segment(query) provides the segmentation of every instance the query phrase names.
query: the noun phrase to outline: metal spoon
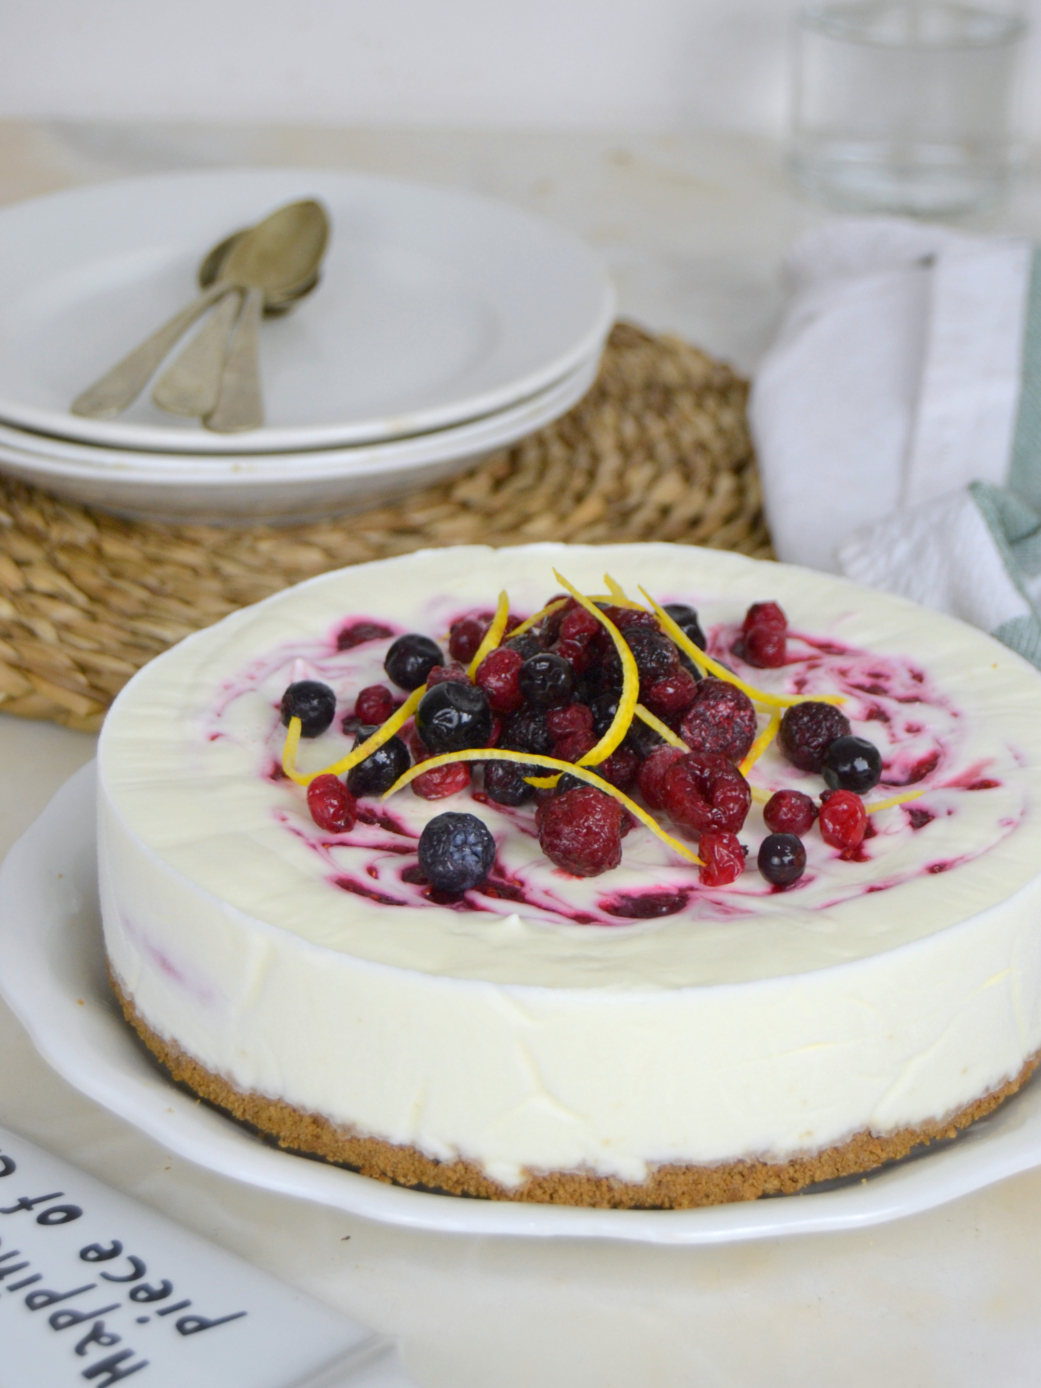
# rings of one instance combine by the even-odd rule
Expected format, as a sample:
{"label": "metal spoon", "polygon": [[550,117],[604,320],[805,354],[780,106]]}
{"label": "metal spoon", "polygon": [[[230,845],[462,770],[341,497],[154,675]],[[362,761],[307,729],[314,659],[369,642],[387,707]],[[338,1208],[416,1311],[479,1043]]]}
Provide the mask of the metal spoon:
{"label": "metal spoon", "polygon": [[[200,289],[206,289],[217,280],[227,257],[233,246],[246,234],[248,228],[233,233],[211,249],[200,265],[197,274],[197,279]],[[306,283],[282,298],[270,292],[265,295],[264,318],[282,316],[292,311],[298,301],[314,291],[321,279],[317,269],[314,274]]]}
{"label": "metal spoon", "polygon": [[[111,418],[130,406],[178,339],[204,311],[233,289],[246,290],[246,304],[240,314],[229,357],[240,340],[232,383],[237,388],[228,398],[229,413],[232,402],[252,396],[252,403],[235,414],[263,421],[256,367],[256,330],[266,290],[285,297],[305,284],[315,274],[328,238],[328,220],[320,205],[310,200],[283,207],[243,234],[240,241],[231,248],[216,280],[189,306],[177,314],[77,398],[71,408],[74,413],[93,418]],[[233,424],[235,428],[256,426]]]}

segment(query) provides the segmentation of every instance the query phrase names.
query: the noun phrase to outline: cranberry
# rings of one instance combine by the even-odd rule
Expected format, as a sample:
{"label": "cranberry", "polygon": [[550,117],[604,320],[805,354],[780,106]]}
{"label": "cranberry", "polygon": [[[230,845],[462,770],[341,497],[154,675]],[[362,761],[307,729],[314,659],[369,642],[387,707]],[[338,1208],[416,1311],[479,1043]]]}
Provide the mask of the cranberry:
{"label": "cranberry", "polygon": [[356,799],[336,775],[325,774],[315,778],[307,787],[307,804],[313,820],[318,827],[331,833],[343,833],[353,828],[356,821]]}
{"label": "cranberry", "polygon": [[698,845],[699,855],[704,862],[699,870],[699,878],[703,886],[716,887],[731,884],[743,872],[745,865],[744,849],[733,832],[710,831],[702,834]]}
{"label": "cranberry", "polygon": [[765,823],[775,834],[803,836],[809,831],[818,816],[817,808],[810,796],[798,791],[783,789],[774,793],[763,809]]}
{"label": "cranberry", "polygon": [[849,735],[851,731],[849,720],[836,706],[816,701],[807,701],[787,708],[782,718],[777,740],[781,751],[790,762],[801,770],[818,774],[822,771],[824,754],[829,745],[838,738]]}
{"label": "cranberry", "polygon": [[763,840],[758,853],[757,863],[760,873],[772,884],[783,888],[791,885],[802,876],[806,865],[806,851],[801,839],[793,833],[773,833]]}
{"label": "cranberry", "polygon": [[520,688],[526,701],[539,707],[545,708],[568,703],[574,687],[574,670],[567,660],[551,652],[543,652],[523,662],[518,675]]}
{"label": "cranberry", "polygon": [[442,683],[450,683],[471,684],[467,668],[458,662],[452,661],[448,665],[440,666],[434,666],[430,671],[426,679],[427,689]]}
{"label": "cranberry", "polygon": [[393,683],[404,689],[412,690],[424,684],[432,668],[444,664],[443,654],[438,646],[427,637],[417,633],[409,633],[398,638],[391,644],[384,662],[385,671]]}
{"label": "cranberry", "polygon": [[830,788],[848,790],[861,795],[875,786],[881,777],[882,761],[878,748],[868,740],[851,735],[839,737],[827,747],[823,759],[822,770],[825,781]]}
{"label": "cranberry", "polygon": [[751,604],[744,619],[743,628],[743,633],[746,637],[754,627],[775,628],[786,631],[788,624],[786,615],[777,603],[770,601]]}
{"label": "cranberry", "polygon": [[[654,614],[643,609],[622,607],[611,605],[603,605],[601,609],[605,615],[627,638],[634,628],[645,628],[656,632],[660,630],[657,619]],[[603,631],[603,639],[613,644],[608,632]]]}
{"label": "cranberry", "polygon": [[744,637],[743,643],[744,657],[749,664],[759,668],[779,668],[785,664],[786,656],[786,634],[783,628],[764,626],[754,626]]}
{"label": "cranberry", "polygon": [[559,867],[576,876],[585,877],[595,876],[618,866],[621,860],[622,807],[616,800],[592,786],[581,786],[549,800],[537,808],[536,817],[540,844],[547,857]]}
{"label": "cranberry", "polygon": [[603,630],[602,624],[586,609],[580,605],[576,604],[565,612],[559,626],[558,640],[587,647]]}
{"label": "cranberry", "polygon": [[640,765],[640,760],[635,751],[623,744],[602,762],[590,769],[621,791],[626,792],[634,785]]}
{"label": "cranberry", "polygon": [[694,701],[697,693],[698,683],[687,669],[680,667],[652,685],[643,693],[643,701],[648,709],[657,716],[669,722],[685,712]]}
{"label": "cranberry", "polygon": [[597,653],[592,643],[583,644],[576,641],[570,641],[561,639],[552,648],[552,652],[567,662],[572,668],[576,675],[583,675],[593,667]]}
{"label": "cranberry", "polygon": [[518,675],[525,660],[520,653],[507,647],[501,647],[489,653],[475,672],[475,683],[484,690],[492,709],[503,714],[509,714],[520,708],[524,701],[524,696],[521,691]]}
{"label": "cranberry", "polygon": [[476,653],[490,625],[491,617],[487,614],[480,615],[470,614],[453,623],[450,627],[448,649],[453,660],[468,665]]}
{"label": "cranberry", "polygon": [[495,759],[484,763],[484,787],[489,799],[495,803],[510,806],[518,806],[532,799],[536,788],[526,782],[525,776],[539,776],[547,774],[544,768],[510,761]]}
{"label": "cranberry", "polygon": [[678,760],[687,755],[683,750],[663,743],[651,751],[639,767],[637,783],[640,794],[650,809],[661,810],[665,808],[663,796],[663,780],[668,769]]}
{"label": "cranberry", "polygon": [[680,736],[695,751],[723,755],[736,764],[747,754],[757,734],[757,724],[754,706],[744,692],[728,682],[707,677],[698,684],[695,697],[681,724]]}
{"label": "cranberry", "polygon": [[827,791],[820,810],[820,830],[824,841],[833,847],[843,850],[852,850],[857,848],[864,838],[868,820],[863,803],[857,795],[847,790]]}
{"label": "cranberry", "polygon": [[345,628],[340,632],[337,638],[337,649],[341,651],[353,648],[368,641],[387,638],[393,634],[389,628],[375,623],[362,621]]}
{"label": "cranberry", "polygon": [[354,716],[364,724],[380,726],[386,721],[394,711],[395,703],[393,693],[385,685],[373,685],[362,689],[359,693],[355,705]]}
{"label": "cranberry", "polygon": [[692,752],[675,761],[664,773],[661,792],[665,810],[684,829],[694,836],[711,831],[736,833],[743,825],[751,803],[751,793],[747,782],[738,770],[723,756],[713,753]]}
{"label": "cranberry", "polygon": [[287,727],[293,717],[301,719],[301,736],[309,739],[318,736],[330,726],[335,715],[336,697],[331,687],[317,680],[303,680],[289,684],[282,697],[280,707],[282,723]]}
{"label": "cranberry", "polygon": [[546,717],[547,726],[551,735],[555,738],[560,738],[567,734],[576,732],[589,733],[593,732],[593,712],[587,705],[577,703],[548,710]]}
{"label": "cranberry", "polygon": [[420,774],[410,783],[413,793],[426,800],[440,799],[461,792],[471,783],[471,766],[463,761],[438,767]]}

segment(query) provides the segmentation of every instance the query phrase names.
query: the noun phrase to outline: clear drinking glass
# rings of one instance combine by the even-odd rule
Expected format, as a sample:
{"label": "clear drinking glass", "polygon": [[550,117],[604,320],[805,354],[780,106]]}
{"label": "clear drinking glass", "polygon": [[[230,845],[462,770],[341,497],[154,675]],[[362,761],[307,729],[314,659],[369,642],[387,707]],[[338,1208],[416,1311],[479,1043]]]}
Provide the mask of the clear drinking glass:
{"label": "clear drinking glass", "polygon": [[995,203],[1004,193],[1019,156],[1013,128],[1016,60],[1027,25],[1017,10],[929,0],[834,0],[805,7],[797,18],[792,146],[793,170],[802,187],[832,205],[846,210],[899,212],[924,215],[964,212]]}

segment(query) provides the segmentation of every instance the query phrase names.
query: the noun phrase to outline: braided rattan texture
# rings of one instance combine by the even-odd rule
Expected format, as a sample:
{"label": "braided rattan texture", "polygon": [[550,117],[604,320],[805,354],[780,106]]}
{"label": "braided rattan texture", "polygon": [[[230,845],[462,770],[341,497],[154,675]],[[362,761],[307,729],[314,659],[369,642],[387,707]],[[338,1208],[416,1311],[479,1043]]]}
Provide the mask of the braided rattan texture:
{"label": "braided rattan texture", "polygon": [[327,570],[426,547],[478,542],[502,545],[548,540],[592,543],[663,540],[737,550],[759,558],[771,555],[745,413],[747,383],[726,367],[675,337],[653,336],[622,322],[612,332],[597,381],[585,398],[560,421],[488,459],[468,474],[364,514],[284,528],[161,525],[124,520],[59,501],[45,493],[0,477],[0,711],[96,730],[111,699],[142,664],[189,633],[295,582]]}

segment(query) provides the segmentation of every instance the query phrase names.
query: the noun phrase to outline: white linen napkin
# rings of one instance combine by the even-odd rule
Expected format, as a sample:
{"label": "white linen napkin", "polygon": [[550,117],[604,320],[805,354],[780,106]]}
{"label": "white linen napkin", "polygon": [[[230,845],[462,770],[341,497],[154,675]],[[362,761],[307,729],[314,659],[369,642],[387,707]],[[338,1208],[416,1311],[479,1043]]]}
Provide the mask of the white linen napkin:
{"label": "white linen napkin", "polygon": [[833,220],[796,243],[788,261],[796,292],[773,346],[758,371],[751,400],[751,422],[760,462],[768,521],[780,559],[846,574],[861,583],[905,596],[983,627],[1041,666],[1041,256],[1023,239],[974,237],[944,228],[883,218]]}

